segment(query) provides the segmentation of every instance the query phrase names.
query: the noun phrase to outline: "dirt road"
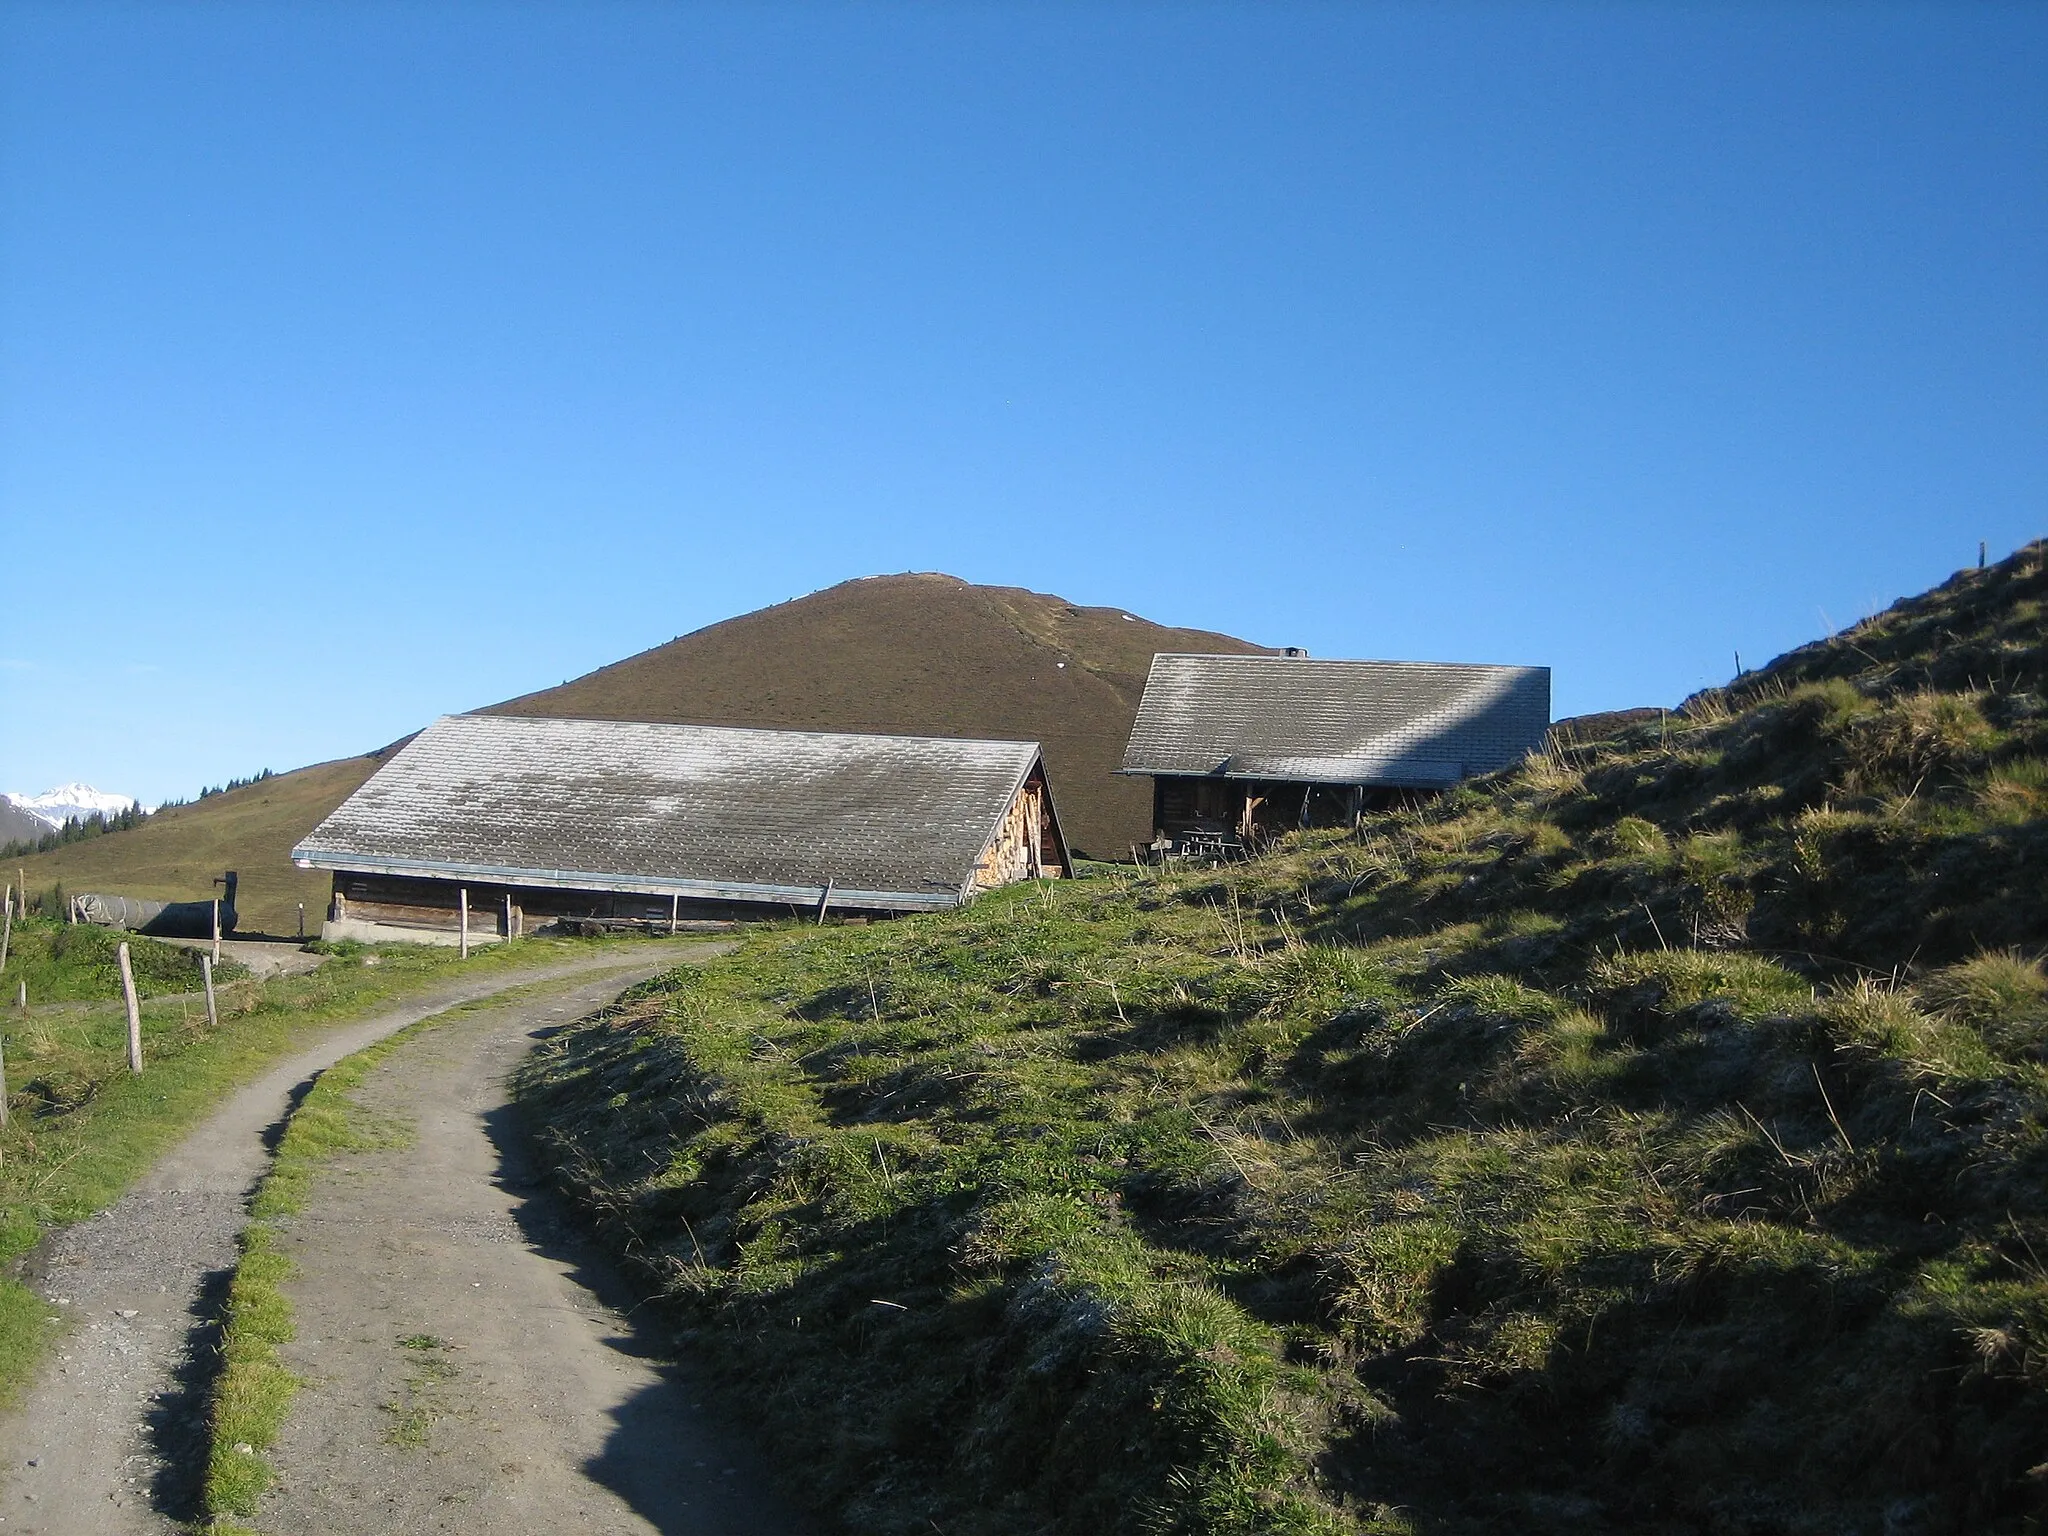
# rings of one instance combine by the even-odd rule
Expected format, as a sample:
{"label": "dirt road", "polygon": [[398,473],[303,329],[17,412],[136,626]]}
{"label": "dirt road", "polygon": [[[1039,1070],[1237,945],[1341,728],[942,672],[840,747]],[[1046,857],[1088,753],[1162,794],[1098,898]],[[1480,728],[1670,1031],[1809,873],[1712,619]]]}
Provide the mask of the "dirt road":
{"label": "dirt road", "polygon": [[251,1188],[267,1163],[270,1144],[290,1102],[318,1070],[401,1027],[464,1002],[551,978],[586,991],[613,990],[674,963],[690,947],[665,943],[657,948],[611,951],[564,965],[454,979],[329,1036],[240,1090],[113,1208],[52,1238],[30,1279],[71,1326],[58,1344],[57,1357],[18,1410],[0,1421],[0,1513],[6,1531],[60,1536],[170,1532],[196,1516],[205,1456],[204,1397],[217,1317]]}
{"label": "dirt road", "polygon": [[530,1164],[504,1079],[537,1034],[605,1003],[617,987],[599,982],[535,1002],[507,1002],[435,1026],[379,1064],[355,1096],[370,1111],[413,1127],[405,1148],[345,1154],[324,1165],[282,1242],[297,1271],[289,1285],[299,1336],[285,1351],[286,1366],[308,1381],[271,1456],[279,1475],[253,1522],[265,1533],[550,1531],[777,1535],[813,1527],[772,1493],[778,1479],[704,1413],[686,1375],[658,1363],[627,1321],[634,1300],[602,1259],[582,1246]]}

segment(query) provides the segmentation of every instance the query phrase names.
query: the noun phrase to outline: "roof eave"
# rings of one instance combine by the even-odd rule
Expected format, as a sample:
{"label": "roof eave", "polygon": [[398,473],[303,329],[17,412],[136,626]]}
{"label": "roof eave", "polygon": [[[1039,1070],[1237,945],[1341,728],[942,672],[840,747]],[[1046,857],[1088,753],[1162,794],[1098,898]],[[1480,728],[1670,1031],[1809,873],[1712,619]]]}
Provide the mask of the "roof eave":
{"label": "roof eave", "polygon": [[1345,787],[1434,788],[1448,787],[1475,775],[1462,773],[1454,778],[1393,773],[1355,774],[1327,774],[1273,771],[1219,771],[1177,766],[1122,768],[1113,772],[1125,776],[1192,778],[1253,782],[1257,781],[1316,784]]}
{"label": "roof eave", "polygon": [[[603,872],[547,870],[361,855],[299,847],[292,850],[293,861],[301,867],[412,878],[473,879],[495,883],[557,889],[596,890],[661,896],[676,895],[697,899],[815,905],[826,896],[827,886],[617,876]],[[854,889],[833,885],[829,897],[832,907],[902,911],[940,910],[958,905],[966,898],[955,889],[916,892]]]}

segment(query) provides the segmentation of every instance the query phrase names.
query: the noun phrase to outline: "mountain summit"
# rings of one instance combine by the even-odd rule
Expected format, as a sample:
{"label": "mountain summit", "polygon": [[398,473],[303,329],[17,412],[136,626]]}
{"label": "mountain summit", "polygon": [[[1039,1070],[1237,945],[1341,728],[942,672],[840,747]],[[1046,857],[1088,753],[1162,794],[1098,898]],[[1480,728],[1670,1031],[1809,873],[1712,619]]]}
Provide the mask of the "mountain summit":
{"label": "mountain summit", "polygon": [[1150,836],[1150,798],[1145,781],[1114,777],[1155,651],[1270,654],[1272,650],[1220,633],[1158,625],[1116,607],[1086,607],[1027,589],[978,585],[941,573],[865,577],[715,624],[555,687],[492,706],[484,712],[781,728],[1036,740],[1042,744],[1063,825],[1077,849],[1109,857]]}
{"label": "mountain summit", "polygon": [[11,794],[0,795],[1,802],[42,822],[49,831],[59,829],[70,819],[86,819],[96,814],[111,817],[141,803],[132,797],[103,792],[82,783],[70,783],[37,795]]}

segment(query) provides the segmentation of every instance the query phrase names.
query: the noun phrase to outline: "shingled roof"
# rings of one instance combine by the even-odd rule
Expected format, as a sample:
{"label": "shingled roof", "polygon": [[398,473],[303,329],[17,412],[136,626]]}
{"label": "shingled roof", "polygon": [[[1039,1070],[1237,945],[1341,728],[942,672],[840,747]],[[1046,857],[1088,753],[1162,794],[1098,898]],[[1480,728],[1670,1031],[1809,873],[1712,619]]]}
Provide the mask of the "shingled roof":
{"label": "shingled roof", "polygon": [[412,740],[294,850],[294,858],[311,867],[743,901],[814,901],[830,881],[834,906],[910,909],[951,906],[967,898],[979,858],[1041,755],[1036,743],[788,731],[555,718],[461,715],[442,718]]}
{"label": "shingled roof", "polygon": [[1534,667],[1163,653],[1155,656],[1121,770],[1125,773],[1416,787],[1440,786],[1511,765],[1541,742],[1550,720],[1550,670]]}

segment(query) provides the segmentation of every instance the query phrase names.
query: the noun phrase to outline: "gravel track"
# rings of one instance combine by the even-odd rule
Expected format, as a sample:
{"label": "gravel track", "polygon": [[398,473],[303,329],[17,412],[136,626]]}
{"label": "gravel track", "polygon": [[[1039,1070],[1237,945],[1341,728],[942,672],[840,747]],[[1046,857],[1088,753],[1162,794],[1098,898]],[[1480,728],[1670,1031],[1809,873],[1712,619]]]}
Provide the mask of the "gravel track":
{"label": "gravel track", "polygon": [[403,1045],[372,1070],[354,1096],[371,1114],[412,1128],[404,1147],[342,1154],[318,1168],[305,1211],[284,1223],[280,1245],[296,1269],[286,1287],[298,1329],[283,1362],[306,1382],[270,1458],[277,1473],[254,1523],[270,1536],[321,1536],[341,1529],[387,1533],[530,1531],[772,1536],[815,1528],[776,1492],[777,1475],[705,1410],[685,1368],[662,1362],[668,1338],[642,1336],[631,1321],[637,1297],[577,1230],[537,1172],[505,1079],[538,1035],[602,1006],[617,986],[600,982],[541,999],[511,1000],[444,1022]]}
{"label": "gravel track", "polygon": [[338,1059],[420,1019],[510,989],[554,980],[614,990],[675,963],[690,947],[666,942],[657,950],[615,951],[567,964],[450,980],[353,1025],[343,1026],[242,1088],[108,1211],[53,1235],[34,1256],[26,1278],[68,1323],[44,1376],[0,1423],[0,1521],[8,1532],[161,1536],[198,1517],[206,1448],[203,1414],[219,1314],[251,1190],[264,1170],[283,1118],[315,1074]]}

